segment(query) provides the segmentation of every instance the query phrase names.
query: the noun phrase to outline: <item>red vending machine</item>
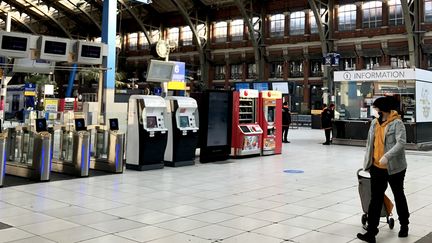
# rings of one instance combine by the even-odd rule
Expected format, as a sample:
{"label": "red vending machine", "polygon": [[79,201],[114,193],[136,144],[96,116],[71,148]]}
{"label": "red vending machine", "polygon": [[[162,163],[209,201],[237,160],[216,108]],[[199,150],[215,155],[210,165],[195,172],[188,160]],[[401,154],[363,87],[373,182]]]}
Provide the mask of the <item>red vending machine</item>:
{"label": "red vending machine", "polygon": [[261,154],[261,144],[263,131],[257,121],[258,117],[258,102],[259,94],[257,90],[241,89],[241,90],[233,92],[233,104],[232,135],[231,156],[236,157],[248,156]]}
{"label": "red vending machine", "polygon": [[259,117],[258,121],[263,131],[262,146],[262,154],[265,155],[281,154],[282,150],[282,93],[278,91],[262,91],[259,95]]}

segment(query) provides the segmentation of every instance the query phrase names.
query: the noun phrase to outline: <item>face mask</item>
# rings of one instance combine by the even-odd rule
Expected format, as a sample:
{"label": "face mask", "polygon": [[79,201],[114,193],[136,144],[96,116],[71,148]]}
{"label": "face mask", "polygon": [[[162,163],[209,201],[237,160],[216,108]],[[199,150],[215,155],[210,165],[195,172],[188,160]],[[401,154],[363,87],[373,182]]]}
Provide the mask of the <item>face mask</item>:
{"label": "face mask", "polygon": [[380,111],[379,113],[376,109],[373,109],[372,115],[376,118],[380,117],[380,113],[379,115]]}

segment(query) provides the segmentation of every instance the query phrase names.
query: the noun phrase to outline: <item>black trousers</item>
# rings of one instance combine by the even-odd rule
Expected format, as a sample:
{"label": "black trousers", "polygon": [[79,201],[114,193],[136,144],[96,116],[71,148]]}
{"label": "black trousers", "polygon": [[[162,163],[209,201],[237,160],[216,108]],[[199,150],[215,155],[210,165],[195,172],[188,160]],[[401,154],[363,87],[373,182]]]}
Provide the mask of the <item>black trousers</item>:
{"label": "black trousers", "polygon": [[384,201],[384,195],[389,183],[394,196],[395,204],[399,219],[401,225],[409,225],[409,212],[406,197],[404,193],[404,181],[406,170],[393,175],[389,175],[387,169],[382,169],[372,166],[370,170],[371,180],[371,199],[370,204],[368,210],[368,231],[374,234],[378,234],[378,229],[381,212]]}
{"label": "black trousers", "polygon": [[288,138],[289,125],[283,125],[282,128],[283,137],[283,141],[288,141],[287,136]]}
{"label": "black trousers", "polygon": [[330,140],[330,138],[332,129],[325,129],[325,131],[326,143],[330,143],[331,138]]}

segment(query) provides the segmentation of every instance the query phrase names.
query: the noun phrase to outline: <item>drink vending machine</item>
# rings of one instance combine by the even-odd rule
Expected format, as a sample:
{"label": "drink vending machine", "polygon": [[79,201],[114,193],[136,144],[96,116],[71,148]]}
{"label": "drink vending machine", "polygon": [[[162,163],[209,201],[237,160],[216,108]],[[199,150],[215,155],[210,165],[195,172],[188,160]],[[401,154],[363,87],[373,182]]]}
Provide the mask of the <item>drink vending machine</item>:
{"label": "drink vending machine", "polygon": [[170,96],[171,97],[166,97],[167,111],[165,118],[169,130],[167,146],[165,152],[165,165],[174,167],[181,166],[192,165],[196,163],[194,162],[196,150],[198,143],[199,120],[198,107],[196,100],[190,97]]}
{"label": "drink vending machine", "polygon": [[126,168],[143,171],[144,170],[160,169],[164,167],[164,152],[167,144],[168,132],[165,121],[164,116],[166,112],[166,104],[164,99],[158,96],[138,95],[132,95],[129,100],[128,111],[128,120],[126,154]]}
{"label": "drink vending machine", "polygon": [[262,154],[265,155],[281,154],[282,146],[282,93],[278,91],[261,91],[259,97],[259,123],[263,129],[262,144]]}
{"label": "drink vending machine", "polygon": [[245,89],[241,89],[241,90],[233,92],[233,101],[232,135],[231,156],[236,157],[255,155],[261,155],[261,144],[263,131],[257,121],[258,115],[257,105],[258,103],[259,94],[257,90]]}

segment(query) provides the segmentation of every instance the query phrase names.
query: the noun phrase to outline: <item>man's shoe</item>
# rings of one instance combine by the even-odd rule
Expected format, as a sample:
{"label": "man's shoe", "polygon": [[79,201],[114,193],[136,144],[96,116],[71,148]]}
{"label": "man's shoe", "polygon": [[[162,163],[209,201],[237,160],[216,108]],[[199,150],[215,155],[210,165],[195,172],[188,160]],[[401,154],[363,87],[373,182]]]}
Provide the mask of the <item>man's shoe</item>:
{"label": "man's shoe", "polygon": [[375,236],[370,233],[366,232],[365,234],[358,233],[357,236],[357,238],[363,241],[370,243],[376,243],[376,241]]}
{"label": "man's shoe", "polygon": [[290,143],[290,141],[286,141],[286,143]]}
{"label": "man's shoe", "polygon": [[330,143],[329,142],[325,142],[325,143],[322,144],[324,145],[330,145]]}
{"label": "man's shoe", "polygon": [[403,225],[405,226],[401,226],[400,229],[399,234],[398,232],[398,237],[403,238],[407,237],[408,235],[408,233],[409,229],[407,225]]}

